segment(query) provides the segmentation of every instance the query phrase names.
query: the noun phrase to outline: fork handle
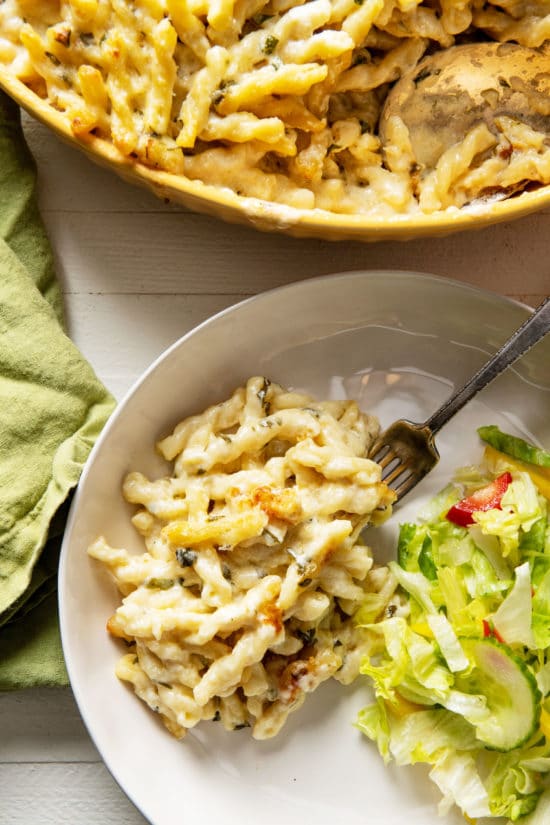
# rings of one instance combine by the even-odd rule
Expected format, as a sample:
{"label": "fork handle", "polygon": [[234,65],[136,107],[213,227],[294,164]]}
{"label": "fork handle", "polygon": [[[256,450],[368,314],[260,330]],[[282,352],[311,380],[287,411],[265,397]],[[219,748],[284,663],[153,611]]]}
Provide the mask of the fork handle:
{"label": "fork handle", "polygon": [[466,384],[449,398],[425,423],[434,435],[475,395],[540,340],[550,329],[550,300],[548,296],[533,313],[516,331],[495,354]]}

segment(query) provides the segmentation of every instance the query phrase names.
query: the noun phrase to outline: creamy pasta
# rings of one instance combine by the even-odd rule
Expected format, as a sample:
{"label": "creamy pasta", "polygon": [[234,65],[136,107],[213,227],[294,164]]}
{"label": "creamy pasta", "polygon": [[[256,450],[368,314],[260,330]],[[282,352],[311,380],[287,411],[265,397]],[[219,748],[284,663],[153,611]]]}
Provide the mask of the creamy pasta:
{"label": "creamy pasta", "polygon": [[173,468],[172,474],[151,481],[139,472],[130,472],[123,484],[124,499],[137,507],[131,522],[144,541],[142,554],[111,546],[102,536],[89,547],[89,553],[109,570],[123,599],[108,623],[108,631],[130,645],[115,670],[160,717],[173,736],[181,737],[201,720],[219,720],[228,731],[251,725],[255,739],[274,737],[288,717],[321,682],[331,677],[347,685],[358,675],[360,660],[371,647],[370,631],[354,623],[353,614],[370,599],[373,617],[380,614],[392,598],[396,583],[387,567],[374,568],[371,553],[360,537],[365,524],[382,522],[390,513],[394,494],[380,479],[380,467],[364,456],[377,431],[377,422],[350,401],[319,402],[255,376],[227,400],[183,421],[156,446]]}
{"label": "creamy pasta", "polygon": [[380,111],[391,84],[429,52],[480,37],[540,48],[550,37],[550,14],[545,0],[271,0],[4,0],[0,5],[0,68],[20,79],[64,116],[77,139],[85,142],[92,134],[111,142],[125,156],[150,167],[232,190],[236,194],[304,209],[391,216],[456,208],[489,191],[513,192],[529,183],[550,183],[550,148],[545,134],[504,119],[496,136],[477,128],[427,175],[416,161],[404,123],[396,116],[382,139],[377,129]]}

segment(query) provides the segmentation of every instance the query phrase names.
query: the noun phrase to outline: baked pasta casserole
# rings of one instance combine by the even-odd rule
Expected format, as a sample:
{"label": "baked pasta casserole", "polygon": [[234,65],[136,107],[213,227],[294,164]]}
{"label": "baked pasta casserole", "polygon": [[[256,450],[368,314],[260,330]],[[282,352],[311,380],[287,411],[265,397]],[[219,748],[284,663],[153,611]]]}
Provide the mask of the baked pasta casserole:
{"label": "baked pasta casserole", "polygon": [[379,523],[390,514],[394,494],[380,479],[380,467],[364,456],[377,430],[377,420],[360,412],[354,401],[317,401],[256,376],[225,401],[187,419],[157,445],[163,457],[173,464],[172,474],[153,480],[133,471],[124,479],[123,496],[137,509],[131,521],[143,540],[143,553],[134,554],[109,544],[102,536],[89,547],[89,554],[109,569],[123,600],[107,624],[109,632],[130,646],[115,670],[119,678],[130,683],[138,696],[159,714],[170,733],[180,738],[201,720],[219,720],[228,731],[251,725],[256,740],[275,736],[287,718],[321,682],[331,677],[346,685],[354,680],[371,642],[370,631],[352,618],[360,607],[374,618],[387,608],[397,584],[387,567],[373,567],[372,555],[360,536],[367,523]]}
{"label": "baked pasta casserole", "polygon": [[242,196],[304,209],[381,216],[396,216],[460,208],[488,192],[514,192],[527,186],[550,183],[550,148],[547,134],[504,117],[496,136],[479,127],[468,134],[439,171],[435,196],[433,175],[425,192],[423,169],[414,154],[404,122],[396,115],[381,135],[378,127],[380,112],[392,84],[426,54],[460,43],[481,40],[508,41],[541,49],[550,37],[549,0],[255,0],[4,0],[0,4],[0,71],[16,77],[61,114],[74,135],[84,143],[93,135],[111,143],[129,161],[227,189]]}

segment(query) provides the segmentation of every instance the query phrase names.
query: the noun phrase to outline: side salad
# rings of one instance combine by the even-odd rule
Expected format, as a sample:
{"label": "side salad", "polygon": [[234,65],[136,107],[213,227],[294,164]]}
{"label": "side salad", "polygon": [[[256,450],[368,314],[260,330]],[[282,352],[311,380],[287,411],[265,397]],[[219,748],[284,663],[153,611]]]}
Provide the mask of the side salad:
{"label": "side salad", "polygon": [[[443,793],[439,809],[443,815],[456,803],[470,822],[483,817],[506,817],[513,822],[535,811],[543,792],[550,787],[550,453],[488,425],[477,431],[486,445],[482,467],[464,467],[447,487],[431,501],[416,523],[401,524],[396,561],[389,563],[397,588],[382,617],[375,615],[375,607],[366,603],[357,615],[357,621],[372,630],[375,640],[371,654],[363,660],[361,670],[373,684],[376,701],[361,711],[356,724],[365,735],[375,741],[384,760],[406,765],[421,762],[431,765],[430,777]],[[540,804],[536,822],[550,821],[550,789]]]}

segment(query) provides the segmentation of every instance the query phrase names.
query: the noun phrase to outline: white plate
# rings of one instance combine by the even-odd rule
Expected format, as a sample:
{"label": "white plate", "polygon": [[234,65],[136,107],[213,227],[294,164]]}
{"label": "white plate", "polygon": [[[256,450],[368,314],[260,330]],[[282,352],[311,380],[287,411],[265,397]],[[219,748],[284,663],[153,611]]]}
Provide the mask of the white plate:
{"label": "white plate", "polygon": [[[128,520],[129,509],[120,495],[121,479],[130,468],[153,474],[164,470],[152,447],[181,418],[227,396],[234,387],[253,374],[264,374],[287,386],[305,388],[319,397],[355,397],[365,409],[378,413],[384,426],[399,416],[422,421],[489,356],[528,314],[526,307],[444,279],[404,272],[353,273],[306,281],[261,295],[219,314],[184,337],[157,360],[119,406],[94,449],[76,493],[63,546],[59,587],[63,644],[71,682],[86,725],[109,769],[126,793],[154,825],[205,823],[278,825],[383,823],[387,825],[464,825],[458,813],[439,819],[436,810],[437,797],[422,768],[384,768],[374,746],[352,726],[357,711],[371,699],[365,681],[349,689],[326,682],[290,719],[279,736],[265,743],[252,740],[248,730],[228,734],[216,723],[201,723],[182,743],[172,739],[154,715],[112,673],[121,650],[105,631],[105,623],[117,603],[116,593],[97,564],[86,556],[86,547],[101,531],[111,543],[140,548]],[[503,428],[550,444],[550,342],[548,338],[458,415],[437,437],[442,456],[439,466],[403,504],[388,525],[371,536],[376,554],[392,553],[398,521],[414,517],[421,502],[445,482],[454,467],[477,460],[482,452],[474,430],[483,423],[497,423]]]}

